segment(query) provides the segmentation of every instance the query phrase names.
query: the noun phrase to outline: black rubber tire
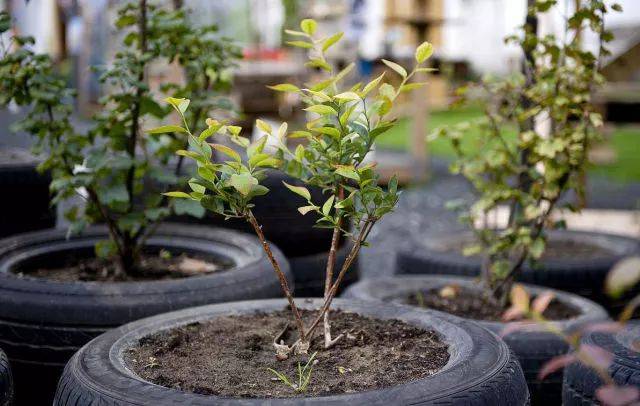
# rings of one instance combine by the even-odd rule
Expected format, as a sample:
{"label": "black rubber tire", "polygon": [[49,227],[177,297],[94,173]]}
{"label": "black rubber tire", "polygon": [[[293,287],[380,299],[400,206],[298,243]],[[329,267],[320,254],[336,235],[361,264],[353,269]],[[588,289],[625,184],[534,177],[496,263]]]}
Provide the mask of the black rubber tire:
{"label": "black rubber tire", "polygon": [[[297,257],[289,257],[289,260],[296,287],[295,291],[297,296],[312,297],[322,297],[324,292],[325,276],[326,266],[328,258],[328,252]],[[345,275],[340,285],[338,292],[342,292],[346,287],[356,282],[359,278],[357,259],[356,259]],[[336,253],[336,260],[334,280],[353,245],[352,240],[344,243]]]}
{"label": "black rubber tire", "polygon": [[[503,338],[516,355],[523,369],[531,394],[532,404],[559,404],[561,397],[562,373],[552,375],[543,381],[537,379],[538,372],[544,363],[554,357],[566,353],[569,347],[561,338],[536,326],[531,326],[526,329],[514,332]],[[479,289],[476,281],[470,278],[424,275],[420,276],[397,276],[362,280],[346,290],[343,297],[360,300],[399,303],[404,303],[410,294],[419,290],[437,289],[454,283],[469,289]],[[553,291],[558,299],[580,310],[582,315],[574,319],[552,323],[566,332],[574,331],[585,324],[607,320],[608,316],[603,308],[590,300],[565,292]],[[481,325],[498,334],[508,325],[500,322],[476,321]],[[531,293],[536,294],[549,289],[529,285],[525,285]]]}
{"label": "black rubber tire", "polygon": [[[609,368],[610,375],[616,384],[634,386],[640,389],[640,353],[637,346],[637,341],[640,337],[640,321],[632,321],[621,331],[617,333],[591,332],[584,335],[581,342],[587,344],[598,346],[614,354],[614,359],[612,364]],[[600,405],[595,396],[596,389],[604,384],[599,376],[591,369],[580,363],[573,363],[566,367],[564,375],[563,388],[563,406],[575,406]]]}
{"label": "black rubber tire", "polygon": [[[70,255],[92,255],[94,242],[107,238],[106,229],[102,227],[90,228],[81,236],[65,240],[65,230],[52,230],[19,235],[0,241],[0,344],[13,364],[17,400],[23,404],[44,404],[42,398],[26,399],[30,395],[47,397],[45,403],[50,403],[63,366],[77,350],[93,338],[109,329],[140,318],[192,306],[246,299],[281,297],[280,285],[257,238],[240,232],[215,228],[164,223],[147,242],[147,246],[216,257],[223,256],[237,264],[232,269],[199,277],[158,281],[106,283],[86,282],[65,283],[27,277],[20,277],[10,271],[21,264],[29,263],[34,267],[42,260],[51,261]],[[293,285],[288,263],[280,251],[274,246],[274,253],[289,281]],[[28,390],[38,381],[39,391]]]}
{"label": "black rubber tire", "polygon": [[51,178],[49,173],[39,173],[36,169],[37,163],[26,150],[12,149],[15,162],[7,163],[0,163],[0,188],[4,196],[11,197],[0,199],[0,238],[20,233],[55,227],[56,222],[55,209],[50,206],[50,200],[49,185]]}
{"label": "black rubber tire", "polygon": [[[152,405],[156,406],[180,404],[199,405],[265,405],[331,404],[336,405],[433,405],[524,405],[528,403],[528,393],[520,367],[506,345],[495,335],[475,324],[442,313],[417,310],[410,307],[368,303],[338,299],[334,301],[335,308],[376,318],[403,320],[414,325],[437,330],[451,347],[451,357],[445,368],[433,376],[384,389],[326,397],[279,399],[232,399],[188,393],[151,384],[137,377],[124,367],[121,356],[115,356],[136,343],[140,338],[156,331],[198,321],[210,319],[222,314],[242,314],[284,309],[287,303],[281,299],[241,302],[187,309],[134,322],[100,336],[85,346],[70,360],[60,381],[54,402],[55,406],[122,405]],[[323,303],[319,300],[299,300],[301,308],[316,309]]]}
{"label": "black rubber tire", "polygon": [[0,349],[0,406],[8,406],[13,404],[13,379],[11,369],[8,358],[4,352]]}
{"label": "black rubber tire", "polygon": [[[321,205],[328,198],[320,189],[307,186],[300,181],[277,170],[269,170],[263,185],[270,189],[267,195],[257,197],[251,201],[255,206],[252,210],[256,218],[261,225],[267,239],[277,245],[288,258],[311,255],[327,251],[331,244],[332,230],[314,227],[318,217],[315,213],[309,213],[303,216],[298,212],[298,208],[305,205],[304,199],[294,194],[284,186],[283,182],[296,186],[303,186],[307,187],[311,194],[311,200],[315,203]],[[203,224],[229,228],[253,234],[254,230],[244,219],[232,219],[226,220],[221,216],[207,212],[205,219],[198,219],[188,216],[172,217],[172,221]]]}
{"label": "black rubber tire", "polygon": [[[640,242],[631,238],[601,233],[561,230],[549,233],[549,239],[567,239],[587,242],[594,245],[601,246],[611,251],[614,255],[593,259],[583,259],[579,257],[540,261],[537,267],[533,268],[526,264],[517,279],[521,282],[548,287],[584,296],[601,304],[612,314],[616,314],[622,309],[627,298],[615,301],[603,293],[603,289],[607,273],[615,263],[624,258],[640,252]],[[466,257],[462,253],[444,252],[436,247],[454,240],[468,237],[468,232],[437,236],[426,241],[419,247],[415,247],[411,251],[399,252],[397,259],[397,274],[427,274],[469,276],[474,277],[479,275],[482,261],[477,257]]]}

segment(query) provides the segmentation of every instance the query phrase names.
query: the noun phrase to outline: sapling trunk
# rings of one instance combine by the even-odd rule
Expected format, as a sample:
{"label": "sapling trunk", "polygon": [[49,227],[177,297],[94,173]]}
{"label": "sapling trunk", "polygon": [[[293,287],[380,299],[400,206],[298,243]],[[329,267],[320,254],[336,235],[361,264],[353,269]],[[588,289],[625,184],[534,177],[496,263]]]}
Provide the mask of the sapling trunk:
{"label": "sapling trunk", "polygon": [[[334,269],[335,265],[336,255],[340,241],[340,236],[342,224],[342,217],[341,214],[338,218],[337,227],[334,228],[332,236],[325,274],[324,298],[325,302],[328,298],[333,280]],[[342,338],[342,334],[338,335],[335,339],[332,339],[330,321],[330,309],[327,309],[323,316],[324,338],[324,346],[328,349],[334,345]],[[342,186],[338,186],[336,195],[341,201],[344,197],[344,190]]]}

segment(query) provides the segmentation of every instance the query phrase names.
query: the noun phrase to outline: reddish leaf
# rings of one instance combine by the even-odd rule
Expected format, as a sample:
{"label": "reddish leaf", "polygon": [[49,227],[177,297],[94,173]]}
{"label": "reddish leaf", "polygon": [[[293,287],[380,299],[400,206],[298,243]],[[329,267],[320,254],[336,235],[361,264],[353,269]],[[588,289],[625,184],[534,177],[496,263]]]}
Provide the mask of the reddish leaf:
{"label": "reddish leaf", "polygon": [[536,297],[532,303],[532,311],[539,314],[543,314],[548,307],[551,302],[555,297],[554,293],[550,291],[546,291]]}
{"label": "reddish leaf", "polygon": [[524,317],[524,312],[519,308],[513,306],[506,310],[502,316],[502,320],[506,322],[516,320],[522,318],[523,315]]}
{"label": "reddish leaf", "polygon": [[[579,351],[581,354],[581,360],[588,361],[587,364],[594,367],[591,363],[595,363],[595,367],[596,366],[605,370],[611,365],[614,356],[611,352],[607,351],[600,347],[593,345],[588,344],[580,345]],[[584,356],[589,357],[584,360]]]}
{"label": "reddish leaf", "polygon": [[500,332],[500,337],[504,337],[512,333],[517,331],[526,329],[527,328],[535,325],[535,322],[529,321],[521,321],[517,322],[514,322],[508,323],[506,327]]}
{"label": "reddish leaf", "polygon": [[624,327],[622,323],[616,322],[601,322],[589,324],[583,327],[582,330],[583,333],[593,332],[616,333],[620,331]]}
{"label": "reddish leaf", "polygon": [[511,290],[510,295],[511,302],[512,306],[519,309],[524,313],[529,312],[530,296],[529,294],[521,284],[514,284]]}
{"label": "reddish leaf", "polygon": [[637,403],[640,399],[640,392],[637,387],[629,386],[606,385],[596,389],[596,398],[606,406],[629,406]]}
{"label": "reddish leaf", "polygon": [[577,361],[576,355],[572,353],[559,356],[553,358],[544,364],[538,374],[538,379],[541,380],[545,379],[549,375],[563,368],[576,361]]}

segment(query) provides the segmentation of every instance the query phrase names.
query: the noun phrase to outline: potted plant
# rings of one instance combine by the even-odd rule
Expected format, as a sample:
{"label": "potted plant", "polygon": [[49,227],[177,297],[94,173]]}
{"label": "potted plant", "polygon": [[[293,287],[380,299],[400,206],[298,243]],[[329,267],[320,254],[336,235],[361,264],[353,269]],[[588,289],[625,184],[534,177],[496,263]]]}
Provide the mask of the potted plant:
{"label": "potted plant", "polygon": [[[601,290],[608,270],[619,260],[638,251],[638,242],[630,238],[603,234],[564,230],[564,223],[551,216],[560,205],[575,212],[580,207],[563,199],[570,192],[582,197],[590,145],[598,139],[602,120],[591,101],[593,92],[604,80],[599,71],[602,59],[609,53],[605,45],[614,37],[604,28],[603,15],[608,9],[598,1],[583,2],[566,21],[566,41],[553,35],[537,36],[537,14],[557,8],[556,1],[532,2],[522,36],[506,38],[521,49],[524,56],[523,73],[517,73],[506,79],[487,78],[478,85],[461,89],[461,102],[480,101],[484,106],[484,117],[477,122],[438,129],[434,135],[449,138],[458,158],[450,168],[467,179],[479,196],[463,219],[472,231],[467,234],[443,235],[410,252],[401,253],[398,258],[399,273],[430,273],[474,276],[482,272],[485,280],[497,277],[500,281],[490,283],[498,296],[505,297],[515,276],[522,282],[537,284],[584,295],[602,304],[615,313],[621,306],[611,301]],[[582,48],[583,33],[589,29],[600,38],[600,46],[595,54]],[[490,224],[498,207],[507,208],[509,215],[505,226],[499,230]],[[517,136],[510,135],[515,126]]]}
{"label": "potted plant", "polygon": [[[0,238],[22,232],[55,227],[55,210],[50,205],[48,186],[51,178],[49,173],[35,170],[38,165],[37,159],[26,150],[22,148],[3,146],[0,152],[0,187],[9,196],[15,196],[11,199],[3,199],[0,203]],[[9,58],[0,58],[0,89],[15,86],[23,79],[14,75],[13,66],[28,56],[22,54],[16,54]],[[46,76],[51,72],[51,66],[47,60],[34,61],[33,67]],[[9,15],[3,12],[0,16],[0,34],[6,33],[11,27]],[[13,101],[12,93],[3,91],[0,97],[0,108],[7,109],[9,102]],[[18,98],[15,102],[19,105],[24,104],[25,98]],[[3,49],[12,46],[3,38]]]}
{"label": "potted plant", "polygon": [[[51,189],[54,203],[78,193],[86,203],[81,207],[71,207],[65,216],[72,223],[70,230],[54,230],[19,235],[0,241],[0,340],[12,363],[19,402],[41,404],[50,401],[63,367],[74,352],[92,338],[108,329],[142,317],[190,306],[242,299],[280,296],[278,280],[268,272],[269,262],[257,239],[231,230],[161,223],[173,211],[200,214],[204,211],[200,205],[185,201],[175,202],[159,195],[179,182],[181,160],[172,160],[175,151],[186,146],[186,135],[173,127],[143,133],[151,120],[163,118],[172,110],[156,103],[147,80],[144,67],[155,62],[179,61],[189,81],[167,88],[177,94],[194,91],[197,96],[192,109],[182,117],[196,129],[215,105],[208,95],[224,84],[223,73],[233,62],[236,49],[226,41],[211,36],[213,27],[192,27],[183,11],[156,7],[142,0],[120,7],[116,25],[124,34],[124,49],[116,55],[112,66],[103,73],[103,80],[110,91],[92,129],[86,134],[77,134],[70,122],[70,92],[59,79],[51,74],[51,63],[46,56],[36,54],[21,46],[32,40],[14,37],[12,48],[3,53],[3,60],[19,82],[12,84],[3,79],[2,95],[31,108],[22,126],[36,137],[36,148],[47,155],[41,166],[52,173]],[[273,255],[281,261],[284,278],[289,278],[288,265],[275,247]],[[174,108],[185,111],[186,106],[181,100],[172,98]],[[40,383],[39,391],[30,390],[35,379]]]}
{"label": "potted plant", "polygon": [[[437,132],[450,139],[460,158],[452,165],[454,170],[466,177],[478,193],[478,199],[463,217],[473,231],[471,239],[463,234],[434,237],[432,244],[440,246],[442,251],[460,251],[476,257],[462,261],[454,254],[428,252],[424,256],[434,260],[422,262],[422,253],[404,253],[402,258],[418,258],[402,263],[400,272],[468,275],[465,279],[445,275],[383,279],[361,282],[348,292],[349,296],[362,299],[399,300],[475,319],[498,333],[511,319],[502,317],[513,302],[528,292],[543,304],[552,297],[551,305],[545,306],[546,314],[558,329],[570,332],[587,323],[606,320],[607,314],[601,307],[586,299],[556,290],[545,293],[544,289],[531,286],[514,285],[515,280],[532,280],[546,286],[577,287],[593,278],[604,278],[604,274],[594,275],[593,268],[603,263],[585,254],[584,261],[569,249],[573,243],[589,241],[592,245],[612,250],[607,261],[633,250],[636,244],[586,236],[562,239],[566,234],[553,234],[550,230],[561,225],[553,222],[552,213],[567,190],[581,190],[581,175],[585,169],[589,145],[596,136],[601,121],[591,102],[592,88],[602,81],[598,69],[600,57],[606,50],[602,47],[610,38],[610,33],[604,29],[603,17],[610,7],[597,0],[582,2],[567,21],[567,41],[560,41],[553,35],[538,37],[533,27],[537,15],[556,6],[556,1],[535,2],[530,6],[522,37],[511,37],[525,53],[525,73],[503,80],[484,80],[476,91],[485,98],[485,117],[477,126],[477,145],[463,145],[462,136],[472,125],[466,124]],[[567,344],[558,337],[534,326],[532,330],[517,331],[506,336],[505,340],[515,352],[524,369],[534,402],[559,402],[561,395],[561,376],[557,374],[542,382],[536,378],[542,362],[567,351]],[[602,38],[601,48],[598,55],[582,49],[577,34],[588,27]],[[542,255],[554,249],[554,241],[562,242],[555,251],[569,259],[556,262],[573,264],[553,274],[551,269],[538,269],[535,260],[544,268],[555,262],[545,262]],[[488,222],[493,210],[502,204],[511,208],[508,224],[503,228],[491,227]],[[535,117],[544,114],[551,130],[546,137],[534,127]],[[517,137],[509,138],[504,132],[513,123],[518,129]],[[588,284],[593,291],[600,285]],[[592,266],[577,266],[591,261]]]}
{"label": "potted plant", "polygon": [[[260,240],[282,285],[286,300],[253,301],[192,308],[138,321],[99,337],[79,351],[69,363],[59,384],[55,404],[64,406],[82,398],[81,404],[100,402],[126,404],[149,402],[156,404],[194,403],[203,404],[385,404],[434,403],[440,401],[467,403],[472,399],[479,404],[527,404],[528,396],[521,371],[500,340],[474,324],[434,312],[425,312],[404,307],[333,300],[344,275],[378,220],[393,209],[399,195],[393,181],[387,191],[378,186],[373,164],[363,163],[376,137],[394,124],[387,116],[398,94],[422,85],[409,82],[433,51],[430,44],[424,43],[416,50],[416,67],[410,72],[390,61],[384,62],[401,76],[402,84],[396,88],[381,82],[382,76],[366,85],[343,89],[344,72],[334,73],[323,53],[339,40],[342,34],[317,39],[315,20],[302,20],[301,30],[289,33],[300,38],[292,44],[311,50],[307,65],[328,71],[328,78],[301,88],[286,83],[275,86],[276,90],[300,93],[307,110],[318,114],[303,130],[289,132],[286,124],[275,130],[259,120],[256,125],[266,134],[252,143],[213,118],[208,120],[209,128],[196,135],[189,131],[190,149],[177,152],[196,161],[198,168],[189,192],[168,192],[171,197],[195,200],[211,211],[227,217],[240,217],[249,223]],[[319,224],[330,228],[334,236],[327,260],[325,294],[321,299],[294,300],[291,290],[253,212],[253,197],[269,193],[262,183],[266,167],[283,166],[310,185],[322,185],[327,194],[323,201],[313,201],[306,186],[285,185],[302,200],[300,214],[315,212],[320,216]],[[354,242],[344,265],[334,269],[337,239],[344,234]],[[246,159],[233,150],[209,138],[226,137],[246,149]],[[275,135],[280,142],[276,154],[267,153],[265,146],[269,134]],[[291,151],[284,141],[290,137],[303,137],[309,142]],[[353,219],[353,230],[347,233],[341,225]],[[224,160],[211,161],[213,150],[225,156]]]}

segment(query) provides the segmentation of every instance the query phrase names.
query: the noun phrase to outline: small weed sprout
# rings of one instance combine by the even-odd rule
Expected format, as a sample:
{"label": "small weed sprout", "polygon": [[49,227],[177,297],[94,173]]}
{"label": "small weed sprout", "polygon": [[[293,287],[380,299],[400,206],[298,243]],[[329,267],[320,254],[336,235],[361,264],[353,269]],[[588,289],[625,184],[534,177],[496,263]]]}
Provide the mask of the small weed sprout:
{"label": "small weed sprout", "polygon": [[283,374],[269,367],[267,370],[273,373],[281,382],[290,387],[297,392],[305,392],[307,388],[310,381],[314,363],[315,357],[318,352],[314,352],[304,366],[299,361],[297,367],[298,383],[293,383]]}

